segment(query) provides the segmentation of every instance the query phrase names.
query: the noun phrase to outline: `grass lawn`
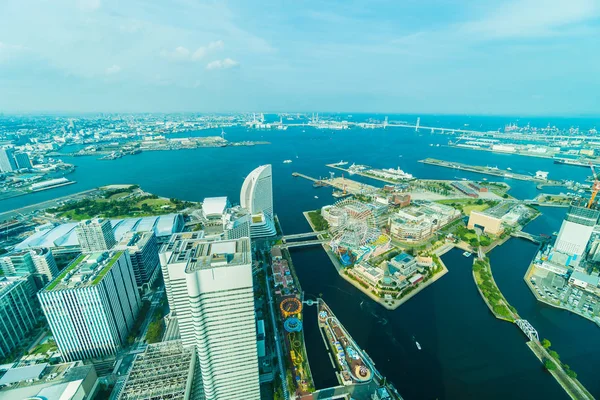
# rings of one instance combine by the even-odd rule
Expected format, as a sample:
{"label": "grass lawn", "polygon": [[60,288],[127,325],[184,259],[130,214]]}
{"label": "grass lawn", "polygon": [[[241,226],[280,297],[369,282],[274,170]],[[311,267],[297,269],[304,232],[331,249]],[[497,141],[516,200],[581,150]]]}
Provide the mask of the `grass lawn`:
{"label": "grass lawn", "polygon": [[131,194],[132,193],[126,192],[122,192],[120,193],[116,193],[110,196],[109,200],[114,200],[123,198]]}
{"label": "grass lawn", "polygon": [[463,213],[466,215],[470,215],[471,211],[482,211],[489,208],[489,205],[485,203],[483,204],[476,204],[472,203],[474,204],[468,204],[463,206]]}
{"label": "grass lawn", "polygon": [[54,349],[58,349],[56,343],[52,340],[48,340],[48,341],[35,347],[30,353],[31,354],[43,354],[50,350]]}
{"label": "grass lawn", "polygon": [[154,207],[159,208],[165,205],[170,205],[174,207],[170,200],[168,199],[163,199],[160,198],[156,199],[148,199],[141,201],[137,203],[137,206],[141,207],[141,205],[145,203],[146,204],[151,207]]}

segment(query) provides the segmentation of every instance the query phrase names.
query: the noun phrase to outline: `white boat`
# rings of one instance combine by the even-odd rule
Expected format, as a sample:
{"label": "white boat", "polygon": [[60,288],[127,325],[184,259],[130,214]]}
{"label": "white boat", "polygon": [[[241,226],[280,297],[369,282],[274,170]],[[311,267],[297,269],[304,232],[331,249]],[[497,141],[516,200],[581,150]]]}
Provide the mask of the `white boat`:
{"label": "white boat", "polygon": [[419,351],[420,349],[421,351],[421,347],[419,343],[420,342],[415,342],[415,344]]}
{"label": "white boat", "polygon": [[465,251],[463,254],[463,256],[467,257],[467,258],[471,256],[473,254],[470,252]]}
{"label": "white boat", "polygon": [[315,199],[318,199],[318,196],[314,196]]}
{"label": "white boat", "polygon": [[292,163],[292,160],[288,159],[286,160],[284,160],[283,163],[286,164]]}
{"label": "white boat", "polygon": [[340,161],[332,165],[339,166],[343,166],[348,164],[348,162],[341,160]]}
{"label": "white boat", "polygon": [[512,168],[510,167],[507,168],[508,171],[512,171]]}

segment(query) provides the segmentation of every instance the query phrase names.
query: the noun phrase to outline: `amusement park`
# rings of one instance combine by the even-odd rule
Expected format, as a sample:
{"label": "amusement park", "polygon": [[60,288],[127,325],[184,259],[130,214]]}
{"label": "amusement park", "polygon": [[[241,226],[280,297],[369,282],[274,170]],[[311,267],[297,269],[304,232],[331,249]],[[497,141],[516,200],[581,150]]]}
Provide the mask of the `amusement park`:
{"label": "amusement park", "polygon": [[303,330],[303,296],[294,273],[287,260],[283,257],[281,249],[274,246],[271,251],[271,264],[275,289],[275,301],[278,305],[279,313],[277,318],[282,327],[283,341],[286,355],[287,373],[286,379],[291,393],[293,390],[298,397],[314,391],[314,387],[304,343]]}
{"label": "amusement park", "polygon": [[338,201],[334,205],[322,207],[321,216],[328,222],[331,239],[329,243],[330,248],[337,256],[344,267],[350,266],[380,255],[391,249],[391,238],[382,232],[381,225],[385,224],[387,208],[382,205],[364,203],[355,199],[348,198]]}

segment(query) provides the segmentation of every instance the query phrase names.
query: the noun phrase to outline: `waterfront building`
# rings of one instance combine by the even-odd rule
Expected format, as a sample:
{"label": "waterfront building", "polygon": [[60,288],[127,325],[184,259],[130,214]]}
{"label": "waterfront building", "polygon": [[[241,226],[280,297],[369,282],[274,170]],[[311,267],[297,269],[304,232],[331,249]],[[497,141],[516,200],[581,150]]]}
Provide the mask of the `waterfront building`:
{"label": "waterfront building", "polygon": [[125,233],[115,248],[121,250],[126,250],[129,254],[137,286],[140,288],[144,285],[151,285],[155,280],[160,269],[159,266],[158,252],[159,250],[154,233],[150,232],[129,232]]}
{"label": "waterfront building", "polygon": [[272,184],[272,169],[270,164],[258,167],[249,174],[244,181],[241,189],[240,200],[241,207],[245,208],[251,215],[251,238],[275,236],[276,232],[274,221]]}
{"label": "waterfront building", "polygon": [[217,197],[213,198],[205,198],[203,202],[202,209],[200,216],[206,237],[220,237],[224,239],[235,239],[245,237],[250,237],[251,216],[247,210],[239,206],[232,207],[226,197]]}
{"label": "waterfront building", "polygon": [[13,368],[9,368],[0,379],[0,400],[30,399],[59,400],[84,400],[93,399],[97,390],[97,374],[93,365],[84,365],[82,361],[52,365],[45,363]]}
{"label": "waterfront building", "polygon": [[193,399],[192,392],[192,386],[197,367],[197,356],[193,347],[184,347],[181,341],[176,340],[148,345],[144,352],[137,355],[118,398],[120,400],[162,399],[177,400],[184,400]]}
{"label": "waterfront building", "polygon": [[408,276],[414,274],[417,270],[417,260],[409,254],[403,252],[392,259],[389,264],[389,268],[391,273],[395,273],[397,270],[401,275]]}
{"label": "waterfront building", "polygon": [[81,255],[64,269],[59,276],[47,285],[38,294],[42,308],[58,347],[65,360],[86,359],[113,355],[126,344],[129,331],[133,328],[140,306],[140,299],[128,252],[122,251],[109,252],[100,252]]}
{"label": "waterfront building", "polygon": [[578,271],[574,270],[571,275],[568,282],[573,285],[590,291],[597,288],[600,282],[600,277],[596,275],[589,275],[583,272]]}
{"label": "waterfront building", "polygon": [[4,147],[5,148],[0,148],[0,172],[12,172],[16,170],[17,166],[16,162],[14,158],[14,151],[12,148],[8,148]]}
{"label": "waterfront building", "polygon": [[390,232],[391,236],[399,240],[407,242],[416,242],[424,240],[449,223],[460,217],[460,212],[452,207],[435,203],[418,201],[420,202],[414,202],[414,205],[399,210],[394,214],[389,217]]}
{"label": "waterfront building", "polygon": [[467,225],[469,229],[479,228],[485,233],[495,235],[499,235],[503,233],[506,225],[513,226],[517,225],[521,219],[530,215],[530,211],[525,206],[512,204],[513,203],[501,203],[501,204],[483,211],[471,211]]}
{"label": "waterfront building", "polygon": [[87,220],[80,222],[76,229],[77,237],[83,253],[89,252],[106,251],[111,249],[116,244],[115,235],[109,220],[100,218],[96,218],[91,220]]}
{"label": "waterfront building", "polygon": [[30,293],[32,284],[30,277],[0,277],[0,319],[3,323],[0,323],[0,358],[4,359],[9,356],[16,347],[25,339],[29,338],[29,334],[38,322],[37,317],[39,313],[39,307]]}
{"label": "waterfront building", "polygon": [[[20,250],[40,248],[47,248],[51,249],[58,264],[64,259],[71,259],[83,250],[82,249],[79,242],[77,232],[78,222],[55,225],[49,224],[37,228],[35,233],[15,246],[15,250],[20,251]],[[183,215],[179,214],[166,214],[168,215],[110,220],[110,224],[115,238],[118,243],[127,232],[144,232],[149,231],[153,232],[159,245],[168,241],[173,233],[180,232],[184,229]]]}
{"label": "waterfront building", "polygon": [[207,400],[237,398],[260,399],[251,253],[250,239],[246,238],[231,240],[209,240],[204,238],[202,233],[189,232],[173,235],[171,241],[163,246],[159,255],[170,308],[177,318],[181,339],[184,346],[195,346],[198,357],[199,369],[195,379],[194,395],[203,395]]}
{"label": "waterfront building", "polygon": [[584,254],[593,232],[595,226],[600,216],[600,211],[595,208],[587,208],[584,203],[574,203],[569,208],[566,216],[562,224],[555,243],[554,249],[567,255],[579,258]]}
{"label": "waterfront building", "polygon": [[0,268],[5,276],[24,276],[30,274],[36,278],[38,288],[40,288],[55,277],[58,273],[58,267],[50,249],[40,248],[40,249],[20,251],[4,256],[0,257]]}
{"label": "waterfront building", "polygon": [[15,164],[16,162],[17,169],[31,169],[32,165],[29,157],[27,153],[21,152],[14,154]]}

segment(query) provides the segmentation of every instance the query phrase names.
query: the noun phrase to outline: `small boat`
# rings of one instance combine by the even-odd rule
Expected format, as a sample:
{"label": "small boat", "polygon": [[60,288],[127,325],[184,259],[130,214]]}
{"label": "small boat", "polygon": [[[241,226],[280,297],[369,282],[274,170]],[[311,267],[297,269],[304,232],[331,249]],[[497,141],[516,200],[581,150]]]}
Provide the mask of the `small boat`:
{"label": "small boat", "polygon": [[418,350],[421,350],[421,346],[420,346],[419,342],[415,342],[415,344]]}
{"label": "small boat", "polygon": [[463,256],[468,258],[469,257],[473,254],[472,253],[467,251],[466,250],[463,254]]}
{"label": "small boat", "polygon": [[507,168],[508,171],[512,171],[512,168],[510,167]]}
{"label": "small boat", "polygon": [[283,163],[286,164],[292,163],[292,160],[288,159],[286,160],[284,160]]}
{"label": "small boat", "polygon": [[315,199],[318,199],[318,196],[314,196]]}

